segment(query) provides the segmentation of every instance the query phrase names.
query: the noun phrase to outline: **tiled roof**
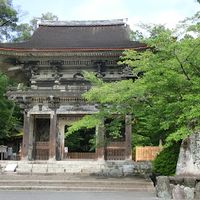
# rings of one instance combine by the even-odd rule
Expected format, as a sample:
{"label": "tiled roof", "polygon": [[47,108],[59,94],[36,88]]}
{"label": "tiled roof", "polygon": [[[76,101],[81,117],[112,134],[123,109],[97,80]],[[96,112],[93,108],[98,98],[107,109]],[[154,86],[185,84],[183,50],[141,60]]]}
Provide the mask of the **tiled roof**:
{"label": "tiled roof", "polygon": [[100,21],[72,21],[68,22],[56,21],[50,21],[42,22],[29,41],[18,43],[1,43],[0,48],[11,48],[34,49],[69,49],[104,49],[135,48],[142,47],[146,45],[136,42],[130,41],[129,36],[129,26],[122,20],[102,20]]}

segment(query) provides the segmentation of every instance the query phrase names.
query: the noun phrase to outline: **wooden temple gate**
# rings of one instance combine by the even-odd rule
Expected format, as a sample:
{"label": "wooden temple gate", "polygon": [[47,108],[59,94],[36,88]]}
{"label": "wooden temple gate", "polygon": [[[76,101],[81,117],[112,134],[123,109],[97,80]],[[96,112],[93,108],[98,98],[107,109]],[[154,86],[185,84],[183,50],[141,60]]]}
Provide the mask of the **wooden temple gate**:
{"label": "wooden temple gate", "polygon": [[[40,23],[38,29],[29,40],[22,43],[0,43],[1,58],[3,62],[2,69],[12,78],[23,84],[13,90],[9,90],[7,93],[8,98],[15,101],[24,110],[24,130],[22,150],[22,160],[60,160],[64,159],[64,124],[61,133],[58,126],[61,115],[65,118],[75,116],[90,114],[98,112],[98,106],[94,103],[88,103],[82,98],[82,94],[92,86],[84,77],[82,73],[83,70],[93,73],[104,81],[116,81],[128,79],[136,79],[129,66],[121,66],[117,64],[121,55],[124,50],[129,49],[142,50],[147,48],[146,44],[131,41],[128,36],[129,31],[129,27],[123,19],[115,20],[63,22],[48,22]],[[95,153],[68,153],[69,159],[92,159],[115,160],[132,160],[131,145],[131,116],[127,114],[125,121],[125,141],[122,143],[111,143],[105,147],[97,145]],[[105,134],[102,127],[98,128],[97,141],[103,141]],[[16,62],[20,65],[16,67]]]}

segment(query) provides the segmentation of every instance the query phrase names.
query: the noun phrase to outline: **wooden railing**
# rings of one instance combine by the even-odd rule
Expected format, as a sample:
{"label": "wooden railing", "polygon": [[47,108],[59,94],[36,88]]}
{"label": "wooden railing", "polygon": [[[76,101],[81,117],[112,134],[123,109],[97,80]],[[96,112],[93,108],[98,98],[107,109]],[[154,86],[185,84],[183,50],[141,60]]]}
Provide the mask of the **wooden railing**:
{"label": "wooden railing", "polygon": [[108,144],[105,150],[105,159],[108,160],[125,160],[125,148],[126,150],[125,142],[112,142]]}
{"label": "wooden railing", "polygon": [[96,158],[96,153],[94,152],[68,152],[70,153],[65,153],[65,158],[68,159],[96,159],[97,157]]}
{"label": "wooden railing", "polygon": [[125,160],[125,149],[106,149],[105,158],[107,160]]}
{"label": "wooden railing", "polygon": [[135,154],[135,161],[147,161],[154,160],[159,152],[162,150],[162,147],[156,146],[147,146],[143,147],[136,147]]}

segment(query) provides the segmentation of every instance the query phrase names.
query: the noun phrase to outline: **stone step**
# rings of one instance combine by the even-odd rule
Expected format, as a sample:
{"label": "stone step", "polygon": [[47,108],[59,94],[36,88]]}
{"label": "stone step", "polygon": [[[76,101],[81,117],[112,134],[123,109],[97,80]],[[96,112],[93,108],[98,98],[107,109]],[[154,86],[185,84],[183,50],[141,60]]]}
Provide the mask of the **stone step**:
{"label": "stone step", "polygon": [[150,191],[154,191],[152,183],[144,179],[134,178],[114,178],[100,179],[99,177],[79,176],[56,176],[58,175],[50,176],[51,175],[45,176],[39,176],[33,175],[35,176],[15,175],[0,175],[0,190],[81,190],[102,191],[100,190],[109,191]]}
{"label": "stone step", "polygon": [[141,188],[135,187],[137,188],[132,187],[126,188],[106,187],[89,187],[87,186],[83,187],[78,186],[80,187],[68,186],[69,187],[60,186],[24,186],[11,186],[3,185],[5,186],[0,186],[0,191],[7,190],[15,191],[28,190],[34,190],[57,191],[137,191],[150,192],[154,192],[154,189],[150,187],[144,188],[143,187]]}
{"label": "stone step", "polygon": [[120,182],[120,179],[119,182],[109,181],[80,181],[70,180],[66,181],[62,180],[12,180],[7,181],[5,180],[1,180],[0,183],[0,185],[38,185],[58,185],[71,186],[69,185],[80,186],[84,185],[93,186],[93,185],[100,186],[105,186],[110,187],[114,186],[119,187],[145,187],[150,185],[149,182]]}

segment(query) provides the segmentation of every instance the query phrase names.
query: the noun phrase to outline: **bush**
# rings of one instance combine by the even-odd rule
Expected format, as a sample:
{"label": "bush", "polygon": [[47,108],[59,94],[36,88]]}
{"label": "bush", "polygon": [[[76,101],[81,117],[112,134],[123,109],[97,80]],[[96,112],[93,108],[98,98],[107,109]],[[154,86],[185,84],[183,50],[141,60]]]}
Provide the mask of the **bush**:
{"label": "bush", "polygon": [[176,167],[178,159],[180,148],[180,143],[174,143],[174,144],[170,146],[165,148],[161,151],[153,162],[153,173],[160,175],[166,175],[166,176],[170,175],[174,175],[176,171]]}

